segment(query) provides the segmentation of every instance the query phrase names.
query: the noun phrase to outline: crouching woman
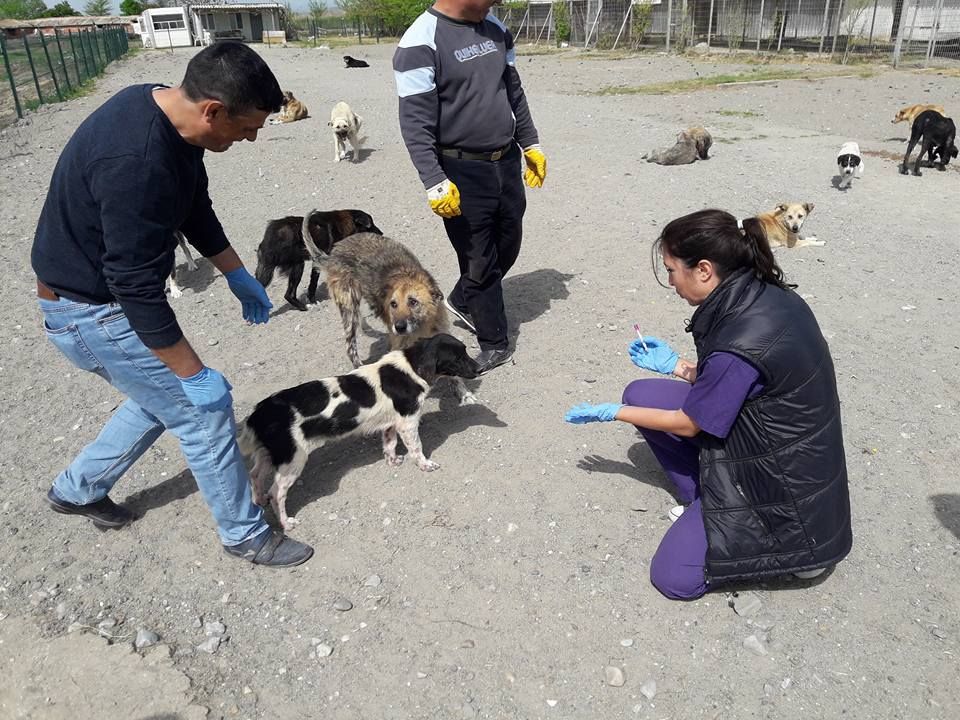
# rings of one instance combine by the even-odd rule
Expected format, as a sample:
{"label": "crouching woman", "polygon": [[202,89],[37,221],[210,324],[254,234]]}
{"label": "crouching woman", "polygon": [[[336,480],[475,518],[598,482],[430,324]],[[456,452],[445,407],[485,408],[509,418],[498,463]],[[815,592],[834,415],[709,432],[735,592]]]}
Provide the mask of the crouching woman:
{"label": "crouching woman", "polygon": [[759,223],[753,218],[740,222],[721,210],[704,210],[671,221],[653,247],[655,273],[659,257],[677,294],[697,309],[685,330],[693,335],[698,363],[683,360],[663,341],[650,337],[631,342],[629,355],[636,366],[680,379],[643,379],[632,382],[623,393],[623,404],[580,405],[567,412],[566,421],[574,423],[619,420],[637,426],[686,507],[666,533],[650,565],[651,582],[670,599],[694,599],[722,583],[752,581],[791,574],[811,578],[846,557],[852,546],[848,485],[835,374],[829,348],[809,307],[783,280]]}

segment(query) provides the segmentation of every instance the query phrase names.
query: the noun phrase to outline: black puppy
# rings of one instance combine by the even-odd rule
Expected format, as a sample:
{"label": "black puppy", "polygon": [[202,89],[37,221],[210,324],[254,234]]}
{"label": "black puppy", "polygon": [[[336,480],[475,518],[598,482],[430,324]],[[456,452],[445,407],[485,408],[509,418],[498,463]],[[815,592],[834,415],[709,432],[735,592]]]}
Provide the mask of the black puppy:
{"label": "black puppy", "polygon": [[958,150],[955,144],[956,130],[954,121],[935,111],[927,110],[918,115],[913,123],[907,150],[900,169],[901,174],[907,174],[909,157],[916,144],[922,139],[922,145],[914,165],[913,174],[921,177],[920,164],[925,153],[928,158],[928,165],[934,166],[934,154],[938,157],[937,170],[944,171],[951,157],[956,158],[958,154]]}
{"label": "black puppy", "polygon": [[[298,287],[303,275],[305,263],[311,258],[303,237],[304,216],[288,216],[268,223],[262,241],[257,249],[258,262],[255,275],[264,288],[268,287],[276,270],[288,276],[288,285],[284,297],[292,306],[301,311],[306,311],[308,307],[298,299]],[[337,210],[328,212],[312,211],[306,216],[310,237],[322,253],[329,254],[335,244],[344,238],[360,232],[370,232],[383,235],[369,214],[358,210]],[[308,300],[314,303],[319,279],[319,269],[313,265],[308,290]]]}
{"label": "black puppy", "polygon": [[343,56],[346,68],[365,68],[370,66],[366,61],[362,60],[356,59],[348,55]]}

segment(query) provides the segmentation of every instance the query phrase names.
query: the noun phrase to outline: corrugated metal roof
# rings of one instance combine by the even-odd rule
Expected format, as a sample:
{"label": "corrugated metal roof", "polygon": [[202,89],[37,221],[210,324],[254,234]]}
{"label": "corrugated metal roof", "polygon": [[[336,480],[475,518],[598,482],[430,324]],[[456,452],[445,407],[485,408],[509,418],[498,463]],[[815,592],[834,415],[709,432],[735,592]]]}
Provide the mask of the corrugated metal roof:
{"label": "corrugated metal roof", "polygon": [[56,27],[85,27],[104,25],[121,25],[130,24],[137,16],[69,16],[71,17],[47,18],[38,18],[26,20],[0,20],[0,29],[6,29]]}
{"label": "corrugated metal roof", "polygon": [[220,9],[229,11],[244,10],[275,9],[285,10],[285,6],[281,3],[277,2],[250,3],[244,2],[232,3],[228,2],[189,2],[188,4],[191,9],[200,10],[216,10]]}

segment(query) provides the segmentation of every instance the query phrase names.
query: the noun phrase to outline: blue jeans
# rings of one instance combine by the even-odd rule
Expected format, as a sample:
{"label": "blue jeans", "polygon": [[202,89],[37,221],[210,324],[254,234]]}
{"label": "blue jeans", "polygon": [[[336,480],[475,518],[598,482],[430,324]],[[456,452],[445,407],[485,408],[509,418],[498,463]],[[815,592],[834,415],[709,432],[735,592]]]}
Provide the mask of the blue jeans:
{"label": "blue jeans", "polygon": [[211,412],[199,410],[185,396],[178,378],[138,338],[118,304],[90,305],[61,298],[57,301],[39,300],[47,338],[78,368],[98,375],[129,398],[118,408],[99,434],[53,482],[54,493],[61,499],[74,504],[88,504],[104,498],[129,467],[168,429],[176,437],[203,496],[214,517],[223,545],[236,545],[269,529],[260,508],[252,502],[249,476],[236,440],[236,427],[232,408]]}

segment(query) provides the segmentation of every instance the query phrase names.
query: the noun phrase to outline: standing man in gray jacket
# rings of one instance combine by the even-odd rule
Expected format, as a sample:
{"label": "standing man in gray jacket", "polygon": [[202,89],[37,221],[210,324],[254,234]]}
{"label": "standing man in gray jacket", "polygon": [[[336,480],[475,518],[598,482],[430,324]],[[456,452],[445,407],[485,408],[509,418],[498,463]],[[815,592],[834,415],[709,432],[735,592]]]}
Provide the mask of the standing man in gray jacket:
{"label": "standing man in gray jacket", "polygon": [[[413,23],[401,39],[393,61],[398,92],[401,134],[426,191],[432,211],[444,219],[446,232],[458,256],[461,277],[444,301],[448,309],[477,335],[481,351],[477,358],[482,374],[511,359],[501,280],[519,256],[526,199],[521,176],[529,187],[541,187],[546,175],[546,163],[515,65],[515,50],[511,32],[488,10],[500,0],[438,0]],[[521,174],[521,157],[527,168]]]}

